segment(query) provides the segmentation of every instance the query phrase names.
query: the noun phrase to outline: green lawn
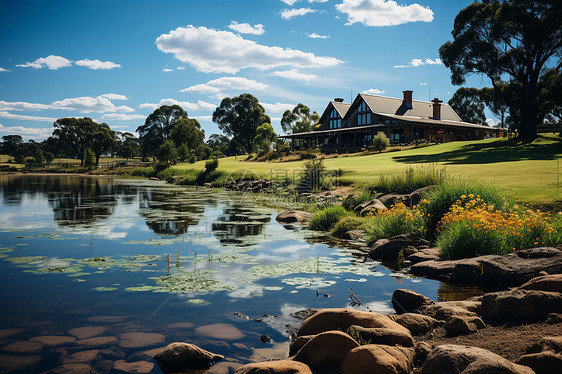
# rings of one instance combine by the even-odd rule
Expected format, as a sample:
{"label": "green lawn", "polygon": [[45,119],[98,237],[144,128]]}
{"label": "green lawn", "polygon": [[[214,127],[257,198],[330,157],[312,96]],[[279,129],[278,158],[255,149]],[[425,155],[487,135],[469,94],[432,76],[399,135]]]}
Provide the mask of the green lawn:
{"label": "green lawn", "polygon": [[[526,144],[516,143],[503,139],[492,139],[481,141],[472,141],[456,142],[396,152],[389,152],[371,155],[331,158],[324,161],[328,169],[340,169],[344,171],[343,180],[352,182],[355,187],[364,187],[375,184],[381,174],[387,175],[400,172],[410,166],[434,164],[440,167],[446,167],[447,173],[452,176],[477,180],[504,188],[509,196],[527,202],[539,205],[559,205],[562,199],[562,184],[557,195],[557,162],[560,162],[559,178],[562,178],[562,137],[551,135],[540,137],[532,143]],[[246,162],[243,157],[220,158],[219,170],[230,172],[246,170],[250,173],[255,173],[258,177],[281,178],[285,175],[298,175],[304,161],[290,162]],[[174,169],[204,168],[204,160],[193,164],[177,164]]]}

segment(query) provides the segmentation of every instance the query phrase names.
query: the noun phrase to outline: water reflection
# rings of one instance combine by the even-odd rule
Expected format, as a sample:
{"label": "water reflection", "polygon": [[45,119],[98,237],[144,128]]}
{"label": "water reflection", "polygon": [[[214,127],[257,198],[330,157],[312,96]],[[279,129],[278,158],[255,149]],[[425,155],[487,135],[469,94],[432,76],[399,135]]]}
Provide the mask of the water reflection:
{"label": "water reflection", "polygon": [[223,208],[223,213],[217,219],[217,221],[212,223],[212,229],[214,234],[219,240],[221,244],[244,244],[244,237],[263,235],[265,225],[271,221],[270,215],[261,215],[255,211],[238,205],[234,205]]}

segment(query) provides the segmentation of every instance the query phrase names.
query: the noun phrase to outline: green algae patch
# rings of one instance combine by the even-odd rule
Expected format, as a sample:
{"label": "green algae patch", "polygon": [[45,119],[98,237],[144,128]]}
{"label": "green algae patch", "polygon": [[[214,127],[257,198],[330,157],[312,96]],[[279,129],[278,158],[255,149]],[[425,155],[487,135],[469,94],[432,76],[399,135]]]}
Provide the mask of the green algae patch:
{"label": "green algae patch", "polygon": [[107,292],[114,291],[118,289],[117,287],[96,287],[92,289],[99,292]]}
{"label": "green algae patch", "polygon": [[130,292],[166,292],[166,290],[164,287],[152,286],[145,285],[141,286],[137,286],[129,287],[125,288],[125,291]]}
{"label": "green algae patch", "polygon": [[206,303],[207,305],[210,304],[203,299],[189,299],[185,302],[192,304],[202,304]]}
{"label": "green algae patch", "polygon": [[21,256],[17,257],[10,257],[6,259],[6,260],[11,262],[15,264],[30,264],[44,259],[46,257],[44,256]]}
{"label": "green algae patch", "polygon": [[269,291],[279,291],[283,290],[283,287],[273,286],[268,286],[264,287],[264,290]]}
{"label": "green algae patch", "polygon": [[281,282],[290,285],[294,286],[298,289],[307,288],[324,288],[329,287],[337,283],[336,281],[328,280],[322,277],[294,277],[292,278],[282,279]]}
{"label": "green algae patch", "polygon": [[200,270],[202,271],[190,272],[178,271],[171,275],[152,278],[158,286],[165,288],[167,292],[176,293],[185,293],[198,295],[218,291],[234,290],[235,288],[217,280],[211,277],[217,272],[210,270]]}

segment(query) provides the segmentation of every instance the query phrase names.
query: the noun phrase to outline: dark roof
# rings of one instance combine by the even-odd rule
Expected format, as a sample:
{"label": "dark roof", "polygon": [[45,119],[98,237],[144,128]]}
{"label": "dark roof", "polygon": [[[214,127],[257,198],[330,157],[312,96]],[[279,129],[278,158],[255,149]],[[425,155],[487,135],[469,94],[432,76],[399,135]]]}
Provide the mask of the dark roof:
{"label": "dark roof", "polygon": [[318,123],[322,123],[325,117],[328,116],[331,111],[331,107],[334,107],[337,111],[343,120],[348,110],[351,105],[350,103],[346,103],[334,101],[331,101],[327,106],[323,113],[318,121]]}
{"label": "dark roof", "polygon": [[461,127],[478,129],[485,130],[497,131],[500,129],[482,125],[481,125],[460,121],[453,121],[441,119],[423,118],[416,117],[410,116],[394,115],[390,114],[380,114],[387,117],[410,122],[421,123],[435,125],[439,125],[451,127]]}
{"label": "dark roof", "polygon": [[308,136],[324,135],[326,134],[340,132],[346,132],[355,131],[359,132],[363,130],[369,130],[378,128],[382,129],[386,128],[386,125],[381,124],[372,125],[358,126],[340,128],[334,129],[305,132],[283,135],[277,136],[280,138],[288,138]]}

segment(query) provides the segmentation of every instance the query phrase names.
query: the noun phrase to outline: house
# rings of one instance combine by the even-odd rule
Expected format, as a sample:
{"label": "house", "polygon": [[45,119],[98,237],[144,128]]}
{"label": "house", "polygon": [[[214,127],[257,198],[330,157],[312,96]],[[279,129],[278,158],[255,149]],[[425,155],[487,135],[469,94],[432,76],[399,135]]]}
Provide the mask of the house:
{"label": "house", "polygon": [[430,102],[424,101],[412,100],[413,90],[404,90],[403,99],[364,94],[358,94],[353,103],[344,103],[342,98],[337,98],[330,102],[324,111],[313,131],[279,136],[279,138],[290,140],[294,149],[319,148],[324,151],[352,151],[371,145],[373,136],[380,131],[384,132],[390,139],[391,144],[408,144],[416,140],[424,139],[431,143],[441,143],[459,140],[470,140],[481,139],[498,136],[498,129],[472,123],[464,122],[449,105],[436,98]]}

